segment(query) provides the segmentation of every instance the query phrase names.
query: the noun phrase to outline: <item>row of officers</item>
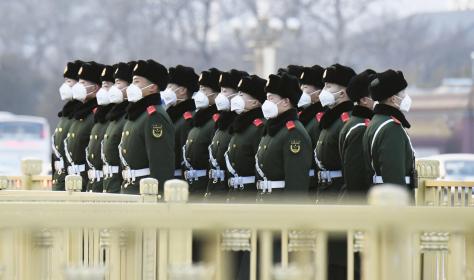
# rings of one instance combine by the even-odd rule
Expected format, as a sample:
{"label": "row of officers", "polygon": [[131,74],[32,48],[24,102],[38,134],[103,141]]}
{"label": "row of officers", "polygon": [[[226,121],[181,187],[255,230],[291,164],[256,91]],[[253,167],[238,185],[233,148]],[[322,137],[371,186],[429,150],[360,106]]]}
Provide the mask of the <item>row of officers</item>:
{"label": "row of officers", "polygon": [[61,99],[66,102],[59,114],[60,119],[52,137],[53,190],[64,190],[65,176],[69,174],[82,175],[84,191],[139,194],[139,179],[150,177],[157,179],[162,193],[164,181],[175,178],[184,179],[189,183],[191,197],[195,199],[240,199],[267,200],[288,198],[293,195],[308,197],[323,203],[339,201],[351,194],[364,195],[373,184],[390,183],[406,186],[411,189],[415,186],[414,151],[406,130],[410,125],[404,114],[410,110],[411,100],[405,91],[407,83],[401,71],[389,70],[377,73],[369,69],[357,74],[349,67],[338,64],[325,68],[316,65],[309,67],[290,65],[265,79],[236,69],[225,72],[212,68],[197,74],[193,68],[180,65],[168,68],[153,60],[141,60],[109,66],[92,62],[74,61],[68,63],[63,73],[64,81],[59,90]]}

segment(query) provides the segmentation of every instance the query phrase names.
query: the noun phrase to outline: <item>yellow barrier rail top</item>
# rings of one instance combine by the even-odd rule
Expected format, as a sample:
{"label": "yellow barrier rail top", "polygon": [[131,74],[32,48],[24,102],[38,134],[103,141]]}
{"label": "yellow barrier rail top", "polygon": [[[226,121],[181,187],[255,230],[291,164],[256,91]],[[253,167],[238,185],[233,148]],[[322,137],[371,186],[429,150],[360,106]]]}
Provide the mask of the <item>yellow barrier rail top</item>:
{"label": "yellow barrier rail top", "polygon": [[435,180],[427,180],[424,182],[424,186],[427,187],[461,187],[474,188],[474,181],[453,181]]}

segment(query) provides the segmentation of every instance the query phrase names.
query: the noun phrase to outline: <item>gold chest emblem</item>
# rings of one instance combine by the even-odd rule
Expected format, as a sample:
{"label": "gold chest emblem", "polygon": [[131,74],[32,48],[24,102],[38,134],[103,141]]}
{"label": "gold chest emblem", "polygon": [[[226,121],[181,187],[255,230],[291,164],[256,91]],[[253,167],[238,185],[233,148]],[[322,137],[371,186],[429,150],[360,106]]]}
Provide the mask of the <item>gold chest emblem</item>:
{"label": "gold chest emblem", "polygon": [[162,137],[163,132],[163,128],[161,124],[156,124],[152,126],[152,134],[155,138],[159,138]]}
{"label": "gold chest emblem", "polygon": [[294,154],[298,154],[300,152],[301,148],[301,142],[298,140],[291,140],[290,143],[290,151]]}

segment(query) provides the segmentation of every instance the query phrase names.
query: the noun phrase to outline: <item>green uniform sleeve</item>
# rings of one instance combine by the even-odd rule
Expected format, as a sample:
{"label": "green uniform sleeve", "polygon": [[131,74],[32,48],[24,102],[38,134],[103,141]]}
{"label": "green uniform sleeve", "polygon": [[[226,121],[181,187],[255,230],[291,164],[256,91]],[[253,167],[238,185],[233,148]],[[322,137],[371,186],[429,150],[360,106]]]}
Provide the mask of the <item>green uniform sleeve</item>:
{"label": "green uniform sleeve", "polygon": [[305,138],[304,134],[298,131],[291,131],[288,138],[284,140],[283,145],[284,170],[285,178],[285,188],[287,192],[296,192],[307,193],[309,186],[309,172],[311,165],[311,142],[307,134]]}
{"label": "green uniform sleeve", "polygon": [[376,156],[374,164],[379,167],[381,174],[377,174],[382,177],[384,183],[388,183],[402,185],[406,185],[405,179],[406,173],[406,157],[405,150],[406,141],[404,141],[406,136],[401,126],[397,124],[393,123],[386,126],[381,135],[377,136],[376,142],[373,147],[372,156]]}
{"label": "green uniform sleeve", "polygon": [[170,120],[158,113],[150,115],[149,117],[145,132],[145,142],[150,171],[150,177],[157,179],[159,182],[159,192],[163,193],[164,182],[173,178],[174,172],[175,157],[174,146],[175,142],[174,127]]}
{"label": "green uniform sleeve", "polygon": [[[340,143],[341,141],[341,147],[342,171],[345,183],[349,191],[365,191],[370,184],[368,177],[368,172],[364,164],[364,160],[362,148],[362,140],[366,126],[361,126],[352,130],[350,134],[341,134]],[[345,137],[345,139],[341,138]]]}

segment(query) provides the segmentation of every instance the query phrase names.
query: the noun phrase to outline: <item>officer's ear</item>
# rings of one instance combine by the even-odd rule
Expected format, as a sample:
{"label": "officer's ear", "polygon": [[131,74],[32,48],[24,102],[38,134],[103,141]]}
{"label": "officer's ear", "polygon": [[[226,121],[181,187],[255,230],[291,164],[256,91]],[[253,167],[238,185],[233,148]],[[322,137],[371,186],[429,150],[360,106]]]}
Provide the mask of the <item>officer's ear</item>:
{"label": "officer's ear", "polygon": [[152,84],[150,87],[150,91],[151,93],[155,93],[159,92],[159,88],[156,84]]}

